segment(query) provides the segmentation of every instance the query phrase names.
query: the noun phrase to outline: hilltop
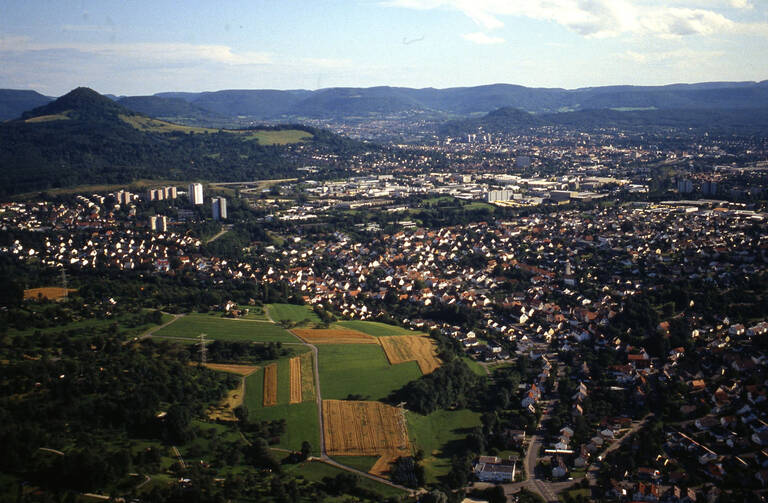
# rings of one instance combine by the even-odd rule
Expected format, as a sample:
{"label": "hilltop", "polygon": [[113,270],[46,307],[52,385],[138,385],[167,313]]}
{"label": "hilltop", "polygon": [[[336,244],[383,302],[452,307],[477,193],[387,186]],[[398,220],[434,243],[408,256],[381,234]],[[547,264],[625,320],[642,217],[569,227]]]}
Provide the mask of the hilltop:
{"label": "hilltop", "polygon": [[151,118],[128,109],[116,102],[88,88],[77,88],[64,96],[22,114],[20,118],[0,124],[0,163],[4,168],[0,178],[0,194],[10,194],[90,183],[126,183],[138,179],[177,179],[240,180],[266,178],[283,178],[295,175],[295,161],[285,154],[292,143],[310,143],[320,148],[338,149],[354,143],[326,132],[302,126],[290,126],[228,130],[184,126]]}

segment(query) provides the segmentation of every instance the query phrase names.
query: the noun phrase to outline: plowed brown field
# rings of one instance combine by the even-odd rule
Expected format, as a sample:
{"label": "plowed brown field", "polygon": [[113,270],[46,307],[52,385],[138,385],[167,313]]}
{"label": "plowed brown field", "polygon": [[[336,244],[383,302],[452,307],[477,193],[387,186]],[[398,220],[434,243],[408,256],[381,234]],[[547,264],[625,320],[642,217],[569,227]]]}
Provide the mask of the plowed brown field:
{"label": "plowed brown field", "polygon": [[401,336],[394,336],[380,337],[379,341],[384,350],[389,361],[392,365],[410,361],[416,361],[423,374],[428,374],[434,371],[441,365],[441,361],[436,357],[436,345],[435,341],[426,336],[405,335]]}
{"label": "plowed brown field", "polygon": [[294,404],[302,402],[302,379],[301,356],[291,358],[289,361],[290,367],[290,399],[289,403]]}
{"label": "plowed brown field", "polygon": [[263,406],[267,407],[277,405],[277,389],[278,385],[277,376],[277,364],[273,363],[266,366],[264,374],[263,399]]}
{"label": "plowed brown field", "polygon": [[400,409],[378,402],[330,400],[323,400],[322,409],[324,424],[324,438],[329,455],[350,456],[390,456],[409,455],[410,447],[405,420]]}
{"label": "plowed brown field", "polygon": [[292,332],[297,336],[306,342],[310,343],[325,344],[359,344],[364,343],[377,344],[378,342],[376,338],[370,335],[350,329],[293,329]]}

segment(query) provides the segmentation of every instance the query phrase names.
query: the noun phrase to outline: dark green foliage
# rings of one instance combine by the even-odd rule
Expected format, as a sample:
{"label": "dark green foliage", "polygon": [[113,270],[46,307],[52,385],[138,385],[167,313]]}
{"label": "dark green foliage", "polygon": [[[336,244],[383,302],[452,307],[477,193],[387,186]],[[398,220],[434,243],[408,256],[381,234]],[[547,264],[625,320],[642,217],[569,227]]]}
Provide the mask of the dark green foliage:
{"label": "dark green foliage", "polygon": [[409,383],[399,390],[395,391],[390,399],[395,403],[406,402],[408,408],[422,414],[428,414],[438,409],[446,409],[450,407],[464,408],[473,400],[477,399],[482,392],[485,383],[484,379],[471,371],[464,361],[457,359],[447,363],[431,373]]}

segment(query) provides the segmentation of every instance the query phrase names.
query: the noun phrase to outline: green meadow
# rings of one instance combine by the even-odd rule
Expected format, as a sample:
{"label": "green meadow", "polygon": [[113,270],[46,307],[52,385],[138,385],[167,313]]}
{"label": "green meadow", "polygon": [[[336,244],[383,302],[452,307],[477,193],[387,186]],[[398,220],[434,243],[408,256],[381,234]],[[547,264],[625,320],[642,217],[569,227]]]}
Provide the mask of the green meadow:
{"label": "green meadow", "polygon": [[396,365],[390,365],[381,346],[370,344],[318,344],[319,370],[323,399],[346,399],[348,395],[360,395],[370,400],[380,400],[385,398],[393,391],[422,376],[416,362],[408,362]]}
{"label": "green meadow", "polygon": [[179,318],[174,322],[158,331],[154,335],[159,337],[180,338],[196,338],[205,333],[206,338],[212,340],[250,342],[298,342],[298,339],[282,328],[271,323],[255,321],[227,319],[214,315],[193,313]]}
{"label": "green meadow", "polygon": [[270,304],[267,306],[268,314],[274,322],[278,322],[286,320],[296,323],[298,323],[308,319],[312,323],[320,323],[320,319],[309,306],[289,304]]}
{"label": "green meadow", "polygon": [[424,454],[423,462],[427,483],[437,482],[439,477],[447,475],[451,469],[451,457],[459,452],[466,436],[473,427],[480,426],[480,414],[466,409],[452,411],[438,410],[426,416],[410,411],[406,415],[409,434],[411,441],[415,448],[423,450]]}

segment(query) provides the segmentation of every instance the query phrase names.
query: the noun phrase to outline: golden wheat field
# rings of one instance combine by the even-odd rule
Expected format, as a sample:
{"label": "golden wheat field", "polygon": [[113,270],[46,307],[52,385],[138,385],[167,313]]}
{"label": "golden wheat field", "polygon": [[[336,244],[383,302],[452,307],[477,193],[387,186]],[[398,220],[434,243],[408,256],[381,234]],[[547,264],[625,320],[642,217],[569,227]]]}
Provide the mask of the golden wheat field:
{"label": "golden wheat field", "polygon": [[302,402],[302,380],[301,357],[297,356],[289,359],[290,373],[290,398],[289,403],[294,404]]}
{"label": "golden wheat field", "polygon": [[269,407],[277,404],[277,391],[278,387],[277,372],[277,364],[273,363],[266,366],[264,370],[263,403],[263,407]]}
{"label": "golden wheat field", "polygon": [[376,338],[370,335],[350,329],[293,329],[292,332],[297,336],[306,342],[310,343],[323,344],[377,344],[378,342]]}
{"label": "golden wheat field", "polygon": [[405,420],[401,409],[380,402],[360,401],[323,400],[322,409],[324,424],[323,434],[329,455],[350,456],[372,456],[393,455],[397,453],[410,453],[410,447]]}
{"label": "golden wheat field", "polygon": [[421,371],[425,375],[434,371],[442,364],[436,354],[436,345],[435,341],[426,336],[412,335],[403,335],[397,336],[380,337],[379,341],[384,350],[388,360],[393,365],[410,361],[416,361]]}

